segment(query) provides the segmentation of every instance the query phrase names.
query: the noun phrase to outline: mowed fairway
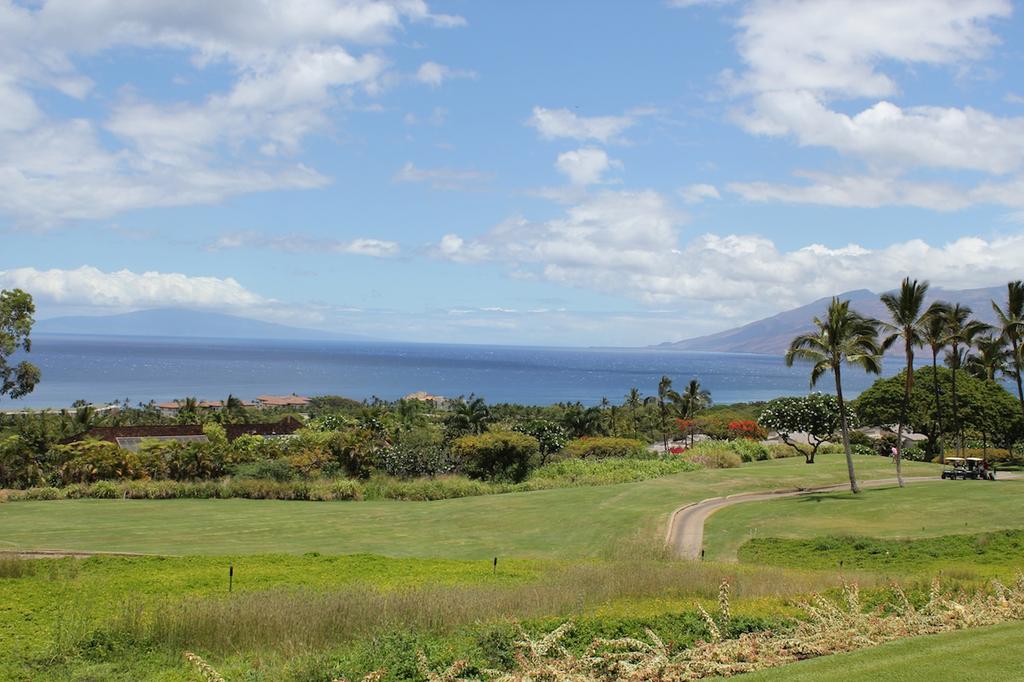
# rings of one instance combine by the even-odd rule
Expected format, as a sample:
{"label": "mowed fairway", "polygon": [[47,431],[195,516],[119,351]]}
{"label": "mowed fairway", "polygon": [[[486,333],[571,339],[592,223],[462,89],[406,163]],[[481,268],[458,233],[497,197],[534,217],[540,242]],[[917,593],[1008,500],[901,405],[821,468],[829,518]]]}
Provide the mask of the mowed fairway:
{"label": "mowed fairway", "polygon": [[[69,500],[0,504],[0,548],[132,552],[174,555],[223,555],[320,552],[327,554],[373,553],[383,555],[474,559],[504,556],[531,558],[569,558],[599,555],[640,538],[647,542],[660,542],[669,514],[678,506],[701,499],[747,491],[826,485],[845,481],[845,459],[840,455],[825,455],[813,466],[795,458],[748,464],[739,468],[690,472],[642,482],[608,486],[571,488],[426,502],[377,501],[371,502],[293,502],[250,500]],[[856,457],[859,475],[865,479],[892,477],[892,464],[886,457]],[[906,463],[907,476],[938,475],[937,465]]]}
{"label": "mowed fairway", "polygon": [[730,561],[735,560],[739,547],[750,538],[808,538],[843,535],[883,538],[914,538],[976,533],[1024,527],[1024,516],[1021,511],[1024,500],[1024,480],[991,481],[944,481],[912,484],[901,490],[896,486],[865,490],[856,496],[848,492],[818,494],[739,504],[721,510],[711,516],[705,526],[705,551],[709,559]]}
{"label": "mowed fairway", "polygon": [[900,640],[850,653],[824,657],[731,678],[745,682],[816,682],[822,680],[842,680],[846,682],[915,682],[949,680],[960,682],[1014,682],[1024,679],[1024,649],[1019,645],[1024,639],[1024,624],[1013,622],[999,625]]}

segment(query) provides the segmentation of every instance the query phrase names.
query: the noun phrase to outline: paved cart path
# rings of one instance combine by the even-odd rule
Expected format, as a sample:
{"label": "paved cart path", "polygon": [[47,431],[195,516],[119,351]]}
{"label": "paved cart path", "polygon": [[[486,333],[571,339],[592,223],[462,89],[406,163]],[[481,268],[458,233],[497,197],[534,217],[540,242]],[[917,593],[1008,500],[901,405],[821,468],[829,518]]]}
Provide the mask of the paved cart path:
{"label": "paved cart path", "polygon": [[[840,484],[811,488],[752,492],[736,494],[724,497],[711,498],[684,506],[674,511],[670,519],[666,540],[673,549],[676,556],[688,559],[700,559],[703,544],[704,526],[708,518],[719,509],[740,503],[762,501],[779,498],[848,490],[849,482]],[[898,484],[896,477],[858,482],[861,488],[885,487]],[[938,477],[904,477],[904,483],[909,484],[932,482],[947,482]],[[1020,478],[1021,474],[1006,472],[997,474],[999,480],[1015,479]]]}

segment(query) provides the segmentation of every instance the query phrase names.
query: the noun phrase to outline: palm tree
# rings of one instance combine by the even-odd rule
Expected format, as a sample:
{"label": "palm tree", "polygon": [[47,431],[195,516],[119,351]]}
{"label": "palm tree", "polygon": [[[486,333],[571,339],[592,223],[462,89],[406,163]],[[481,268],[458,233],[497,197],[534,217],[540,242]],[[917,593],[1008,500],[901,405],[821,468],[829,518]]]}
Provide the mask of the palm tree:
{"label": "palm tree", "polygon": [[951,347],[948,356],[951,361],[950,366],[952,377],[951,391],[954,433],[957,440],[957,450],[958,454],[962,451],[963,441],[959,417],[956,387],[956,379],[957,371],[963,363],[965,353],[960,351],[969,351],[976,336],[990,329],[989,325],[971,319],[972,311],[970,307],[958,303],[947,309],[945,317],[945,341]]}
{"label": "palm tree", "polygon": [[902,338],[906,363],[904,393],[897,430],[896,458],[895,456],[897,479],[900,488],[904,487],[901,464],[902,455],[903,429],[907,419],[914,378],[913,371],[914,349],[924,344],[924,334],[927,323],[926,314],[921,314],[929,284],[908,278],[903,279],[899,293],[886,293],[879,297],[890,313],[892,322],[882,322],[881,328],[891,334],[883,340],[882,348],[886,349]]}
{"label": "palm tree", "polygon": [[248,416],[245,410],[244,405],[241,400],[232,394],[229,394],[227,398],[222,405],[222,412],[231,419],[235,419],[244,423],[248,421]]}
{"label": "palm tree", "polygon": [[408,432],[420,424],[421,419],[420,412],[422,401],[401,399],[395,405],[395,414],[397,418],[396,439],[396,444],[400,443],[401,437],[403,431]]}
{"label": "palm tree", "polygon": [[464,433],[480,434],[487,430],[487,425],[491,418],[490,411],[483,398],[475,397],[471,395],[468,401],[459,399],[456,403],[448,422],[453,425],[460,431]]}
{"label": "palm tree", "polygon": [[698,379],[691,379],[683,392],[680,396],[679,403],[685,407],[685,418],[689,419],[693,417],[700,411],[710,406],[712,402],[710,392],[702,388]]}
{"label": "palm tree", "polygon": [[178,410],[177,421],[180,424],[188,424],[199,423],[198,402],[197,398],[193,397],[188,397],[183,400],[177,401],[179,406]]}
{"label": "palm tree", "polygon": [[88,431],[98,424],[98,416],[93,405],[86,404],[78,407],[71,418],[72,424],[76,433],[82,433]]}
{"label": "palm tree", "polygon": [[944,464],[944,450],[941,441],[943,431],[942,414],[937,368],[937,360],[939,353],[946,347],[946,318],[950,308],[949,304],[941,301],[937,301],[932,303],[925,315],[925,322],[923,332],[923,340],[930,348],[932,355],[932,381],[934,396],[936,420],[936,440],[941,460]]}
{"label": "palm tree", "polygon": [[1024,415],[1024,390],[1021,376],[1022,364],[1022,338],[1024,338],[1024,282],[1017,280],[1008,283],[1008,296],[1006,308],[1002,308],[993,301],[992,306],[997,317],[1002,335],[1011,345],[1011,361],[1013,368],[1011,375],[1015,379],[1021,410]]}
{"label": "palm tree", "polygon": [[673,402],[679,399],[679,394],[672,389],[672,380],[667,376],[663,376],[659,382],[657,396],[651,396],[645,399],[645,405],[656,402],[658,406],[659,419],[663,438],[663,445],[665,454],[668,455],[668,419],[669,415],[668,404],[671,400]]}
{"label": "palm tree", "polygon": [[607,415],[602,417],[603,424],[602,428],[605,434],[609,434],[613,431],[615,413],[613,407],[607,397],[602,397],[600,403],[599,407],[602,415]]}
{"label": "palm tree", "polygon": [[968,355],[963,367],[973,376],[990,381],[995,382],[998,374],[1006,372],[1011,354],[1006,345],[1006,338],[1002,336],[995,336],[990,334],[976,339],[974,343],[977,353]]}
{"label": "palm tree", "polygon": [[865,317],[850,309],[850,301],[833,298],[824,319],[815,317],[813,321],[816,330],[793,338],[785,357],[786,366],[791,366],[798,360],[812,363],[810,382],[812,389],[824,374],[832,372],[835,382],[843,442],[852,493],[859,493],[849,441],[849,427],[842,389],[841,367],[844,363],[859,366],[869,373],[879,374],[881,370],[881,349],[877,339],[878,321]]}
{"label": "palm tree", "polygon": [[[686,421],[691,420],[698,412],[711,405],[711,396],[710,392],[702,388],[700,382],[696,379],[691,379],[682,393],[674,397],[671,408],[676,418]],[[691,427],[690,432],[690,445],[693,446],[694,431]]]}
{"label": "palm tree", "polygon": [[604,416],[600,407],[592,407],[586,408],[579,402],[565,405],[565,410],[561,422],[563,427],[575,438],[580,438],[599,434],[603,429]]}
{"label": "palm tree", "polygon": [[641,407],[643,400],[641,392],[634,386],[625,397],[625,405],[629,410],[633,427],[633,437],[638,439],[638,423],[637,410]]}

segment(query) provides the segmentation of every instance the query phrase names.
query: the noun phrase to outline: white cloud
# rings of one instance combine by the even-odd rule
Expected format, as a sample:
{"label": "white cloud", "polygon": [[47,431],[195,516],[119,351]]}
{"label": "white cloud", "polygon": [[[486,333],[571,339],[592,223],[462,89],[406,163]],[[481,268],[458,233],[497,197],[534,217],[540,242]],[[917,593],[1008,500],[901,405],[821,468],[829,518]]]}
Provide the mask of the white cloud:
{"label": "white cloud", "polygon": [[583,186],[602,182],[604,173],[613,168],[622,169],[621,161],[610,159],[604,150],[592,147],[585,147],[563,153],[558,156],[555,164],[558,171],[567,176],[572,184]]}
{"label": "white cloud", "polygon": [[[756,135],[793,138],[800,146],[827,147],[865,162],[871,172],[840,177],[814,176],[808,186],[794,186],[771,183],[736,183],[730,188],[751,199],[807,202],[843,206],[911,205],[953,211],[999,193],[981,185],[969,190],[945,182],[907,180],[903,177],[917,168],[963,170],[1003,176],[1024,170],[1024,117],[1002,117],[971,107],[896,104],[902,92],[894,74],[921,65],[947,67],[956,74],[984,56],[1000,41],[991,29],[994,21],[1008,17],[1013,9],[1009,0],[777,0],[747,3],[739,20],[738,50],[746,69],[724,77],[734,95],[745,99],[734,117],[745,130]],[[877,100],[866,107],[857,101],[867,98]]]}
{"label": "white cloud", "polygon": [[368,238],[359,238],[351,240],[341,240],[317,238],[299,234],[273,235],[255,231],[240,231],[224,234],[206,246],[206,250],[213,251],[242,248],[257,249],[268,249],[288,253],[336,253],[368,256],[382,258],[398,256],[401,251],[398,242]]}
{"label": "white cloud", "polygon": [[[234,194],[266,190],[320,187],[327,182],[319,173],[287,161],[309,134],[331,128],[333,110],[348,103],[360,90],[373,94],[390,82],[387,57],[377,46],[385,45],[409,22],[425,22],[445,28],[466,23],[459,17],[432,14],[424,0],[316,0],[302,4],[275,0],[253,4],[243,0],[128,3],[74,2],[70,0],[52,0],[28,5],[0,4],[0,101],[0,210],[36,227],[69,219],[102,217],[133,208],[215,202]],[[173,50],[189,55],[196,70],[217,63],[231,78],[230,86],[199,101],[155,102],[127,95],[115,101],[106,120],[58,119],[46,113],[35,93],[52,89],[78,99],[87,96],[94,84],[77,71],[77,60],[122,47]],[[44,150],[42,160],[34,153],[36,147]]]}
{"label": "white cloud", "polygon": [[105,272],[89,265],[70,270],[23,268],[0,271],[0,286],[22,288],[41,301],[66,306],[87,306],[129,309],[177,306],[212,309],[241,309],[256,308],[273,304],[272,300],[248,290],[233,278],[199,277],[176,273],[149,272],[137,273],[127,270]]}
{"label": "white cloud", "polygon": [[822,97],[887,97],[899,92],[896,82],[878,68],[889,63],[949,65],[980,57],[998,40],[986,24],[992,19],[1008,17],[1013,10],[1009,0],[815,0],[766,0],[749,4],[740,20],[739,52],[749,69],[739,77],[736,87],[749,92],[806,91]]}
{"label": "white cloud", "polygon": [[909,272],[947,288],[980,287],[1018,277],[1024,259],[1024,234],[997,238],[966,237],[938,246],[916,239],[875,250],[855,243],[839,247],[814,244],[788,251],[781,250],[768,238],[750,234],[701,235],[682,245],[678,231],[683,217],[674,212],[664,198],[654,192],[618,192],[604,191],[567,210],[565,216],[536,224],[520,218],[508,220],[474,240],[448,234],[435,250],[437,256],[461,262],[491,261],[562,284],[633,297],[648,305],[687,303],[713,304],[738,314],[781,310],[845,290],[894,285]]}
{"label": "white cloud", "polygon": [[727,188],[749,201],[768,202],[801,203],[846,207],[910,206],[941,211],[954,211],[980,204],[996,205],[1011,208],[1024,208],[1024,178],[1019,177],[1006,181],[983,183],[972,188],[962,188],[950,183],[940,182],[918,182],[884,174],[864,175],[832,175],[820,173],[798,173],[810,182],[801,185],[769,182],[731,183]]}
{"label": "white cloud", "polygon": [[1001,118],[973,108],[953,108],[924,106],[903,108],[886,101],[879,102],[853,116],[831,110],[809,91],[763,93],[755,97],[752,111],[739,117],[742,124],[751,133],[771,135],[793,134],[800,145],[830,147],[880,165],[912,168],[917,166],[973,170],[996,174],[1012,172],[1024,166],[1024,117]]}
{"label": "white cloud", "polygon": [[685,202],[689,204],[697,204],[709,199],[720,199],[721,196],[718,190],[714,185],[703,183],[689,185],[681,189],[680,192]]}
{"label": "white cloud", "polygon": [[490,178],[489,174],[473,170],[464,170],[442,167],[428,169],[420,168],[410,161],[403,165],[393,178],[394,182],[423,183],[429,183],[433,189],[452,190],[460,190],[467,189],[486,181]]}
{"label": "white cloud", "polygon": [[431,61],[427,61],[422,64],[417,71],[416,78],[419,82],[435,87],[442,85],[445,81],[460,78],[476,79],[477,75],[475,71],[469,70],[456,69]]}
{"label": "white cloud", "polygon": [[583,202],[568,209],[564,217],[541,223],[532,223],[521,218],[508,219],[478,239],[468,240],[456,235],[446,235],[437,249],[436,255],[458,261],[498,260],[510,264],[537,265],[546,278],[577,284],[589,282],[597,288],[615,289],[619,284],[607,276],[614,271],[616,277],[649,271],[676,242],[674,226],[681,218],[657,192],[602,191],[586,198]]}
{"label": "white cloud", "polygon": [[532,117],[526,122],[538,131],[544,139],[569,138],[580,140],[592,139],[605,143],[615,140],[621,133],[634,124],[635,119],[630,115],[618,116],[582,117],[566,109],[548,109],[538,106],[533,108]]}

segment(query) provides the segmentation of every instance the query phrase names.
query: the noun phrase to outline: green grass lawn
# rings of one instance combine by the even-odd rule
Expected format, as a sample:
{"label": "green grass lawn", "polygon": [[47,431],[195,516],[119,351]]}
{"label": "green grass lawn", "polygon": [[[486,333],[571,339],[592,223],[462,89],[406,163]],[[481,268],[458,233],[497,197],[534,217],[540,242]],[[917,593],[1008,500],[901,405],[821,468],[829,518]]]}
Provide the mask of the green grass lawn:
{"label": "green grass lawn", "polygon": [[[326,554],[374,553],[379,555],[483,559],[494,557],[571,558],[601,555],[641,538],[646,542],[661,542],[669,513],[680,505],[711,497],[747,491],[841,483],[846,477],[844,457],[826,454],[813,466],[795,458],[753,463],[734,469],[694,471],[636,483],[506,494],[425,502],[294,502],[251,500],[67,500],[0,504],[0,548],[138,552],[171,555],[210,555],[320,552]],[[864,479],[891,477],[892,465],[886,457],[857,457],[858,474]],[[939,474],[936,464],[906,463],[907,476]]]}
{"label": "green grass lawn", "polygon": [[740,546],[751,538],[793,538],[802,539],[843,535],[892,539],[974,534],[985,531],[1019,528],[1024,525],[1021,509],[1024,498],[1024,480],[1005,480],[996,482],[976,481],[943,481],[908,485],[905,489],[891,487],[865,490],[856,496],[848,492],[819,494],[740,504],[722,509],[711,516],[705,526],[705,550],[708,558],[715,560],[735,560]]}
{"label": "green grass lawn", "polygon": [[836,569],[911,574],[917,573],[953,575],[967,578],[970,574],[1004,576],[1016,573],[1024,564],[1024,529],[994,531],[971,535],[949,535],[924,538],[894,540],[844,536],[827,536],[810,539],[760,538],[748,540],[739,550],[739,560],[749,565],[767,565],[828,571]]}
{"label": "green grass lawn", "polygon": [[817,682],[821,680],[842,680],[846,682],[928,682],[946,680],[961,682],[1013,682],[1024,679],[1024,649],[1020,645],[1024,638],[1024,623],[1014,622],[999,625],[894,641],[870,649],[809,660],[774,669],[728,678],[737,682]]}

